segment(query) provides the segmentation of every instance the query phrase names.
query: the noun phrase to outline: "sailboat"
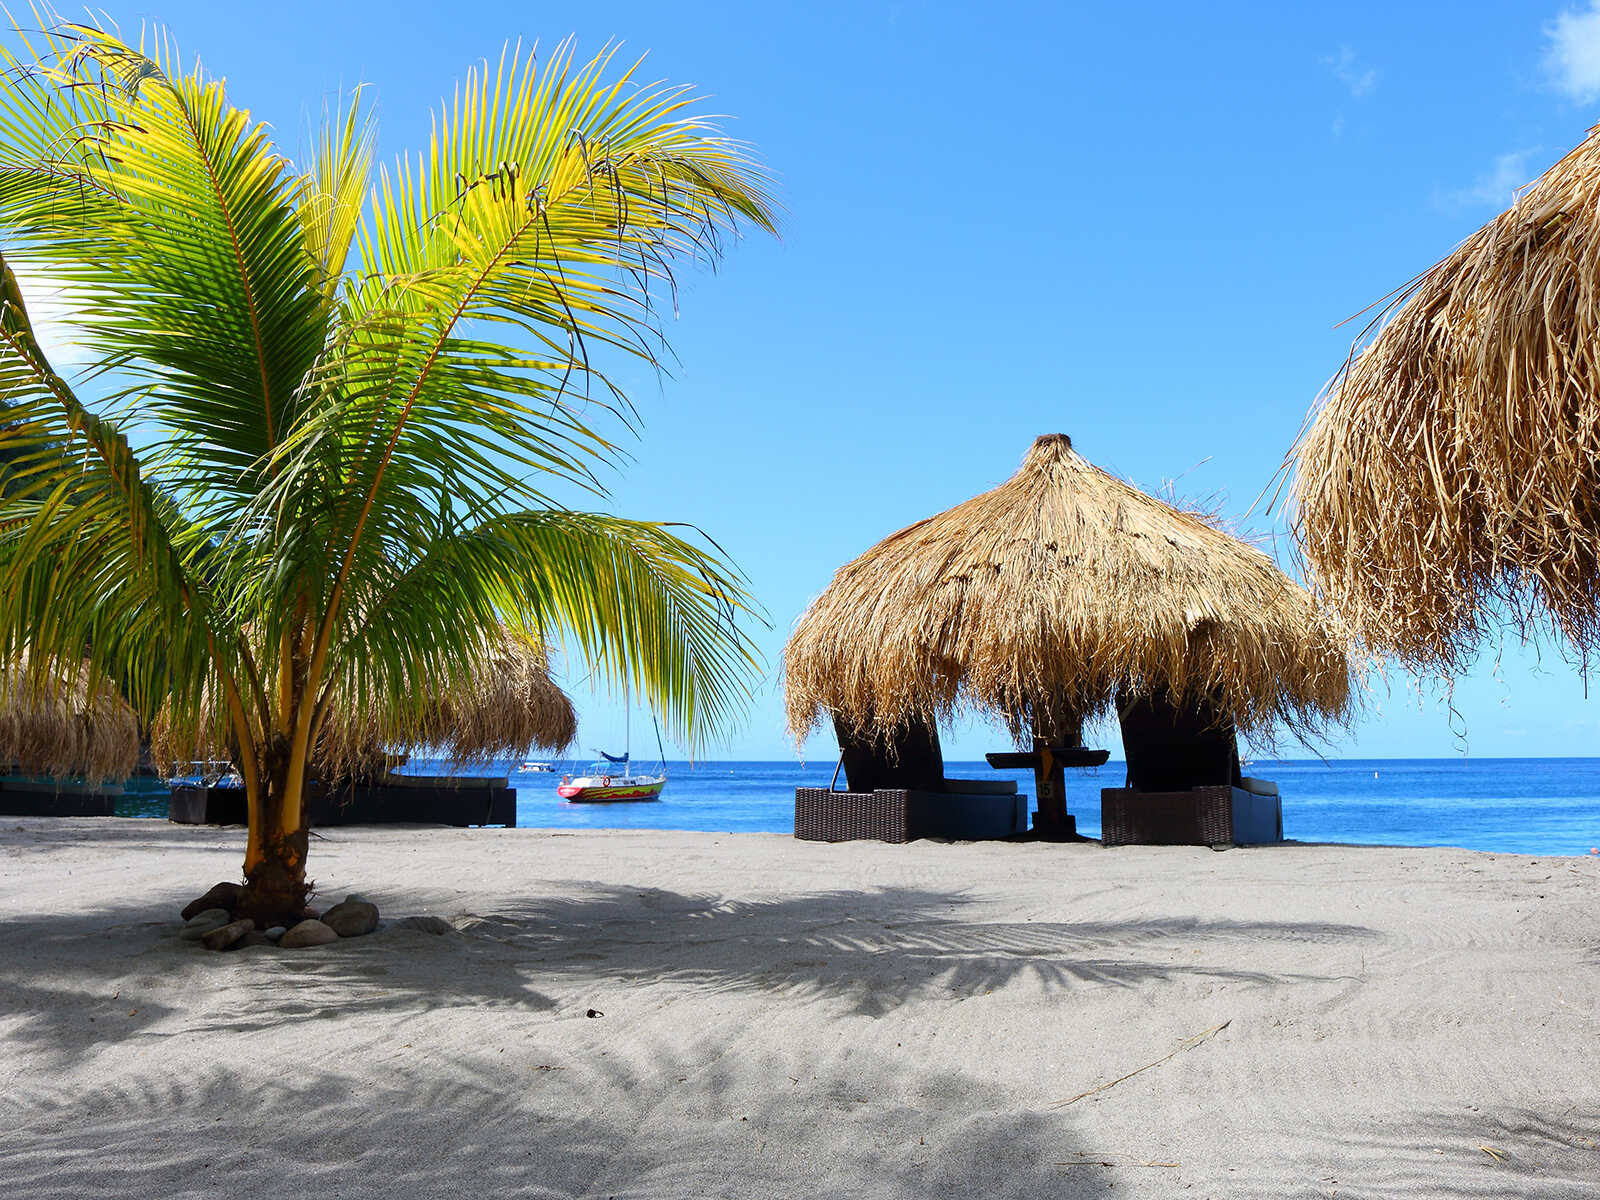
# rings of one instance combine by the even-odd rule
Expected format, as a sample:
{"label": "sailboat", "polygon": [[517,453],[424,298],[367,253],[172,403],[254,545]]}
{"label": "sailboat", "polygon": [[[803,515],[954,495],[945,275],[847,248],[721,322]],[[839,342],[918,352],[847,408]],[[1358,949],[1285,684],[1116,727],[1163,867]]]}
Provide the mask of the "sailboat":
{"label": "sailboat", "polygon": [[[615,756],[597,749],[600,759],[588,767],[586,774],[576,776],[564,775],[557,789],[557,794],[571,803],[637,802],[658,800],[667,780],[663,754],[655,774],[635,775],[631,764],[631,706],[625,709],[625,747],[622,756]],[[657,726],[658,753],[661,749],[659,731]]]}

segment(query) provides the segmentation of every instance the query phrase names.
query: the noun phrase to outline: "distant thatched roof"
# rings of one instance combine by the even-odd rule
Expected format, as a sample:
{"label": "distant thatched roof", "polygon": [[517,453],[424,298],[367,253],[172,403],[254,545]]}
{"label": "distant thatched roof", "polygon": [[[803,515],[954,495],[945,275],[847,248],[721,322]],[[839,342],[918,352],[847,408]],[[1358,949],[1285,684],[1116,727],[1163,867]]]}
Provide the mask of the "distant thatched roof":
{"label": "distant thatched roof", "polygon": [[1513,205],[1403,290],[1378,316],[1388,321],[1371,345],[1336,376],[1320,411],[1298,446],[1294,499],[1296,534],[1313,578],[1344,617],[1376,649],[1422,668],[1457,669],[1470,659],[1496,610],[1524,629],[1547,618],[1581,651],[1600,646],[1600,192],[1600,126],[1532,185]]}
{"label": "distant thatched roof", "polygon": [[381,759],[383,748],[431,748],[461,765],[482,765],[496,759],[522,755],[535,746],[552,751],[564,750],[576,738],[576,715],[569,697],[550,679],[546,648],[537,639],[502,629],[464,684],[452,686],[435,681],[419,681],[419,687],[429,690],[429,701],[420,716],[361,711],[353,704],[334,704],[320,736],[314,769],[328,779],[370,770]]}
{"label": "distant thatched roof", "polygon": [[84,777],[90,780],[126,779],[137,769],[140,750],[140,730],[136,716],[110,683],[102,680],[92,688],[87,669],[53,670],[42,678],[27,669],[25,659],[0,668],[0,774],[15,768],[25,774]]}
{"label": "distant thatched roof", "polygon": [[790,731],[800,739],[828,712],[856,728],[892,729],[916,715],[935,720],[966,704],[1003,716],[1018,739],[1104,713],[1118,689],[1218,698],[1242,729],[1264,730],[1279,721],[1301,731],[1346,713],[1351,671],[1344,644],[1310,600],[1265,554],[1102,471],[1076,454],[1064,434],[1037,439],[1017,474],[1000,487],[890,536],[842,569],[800,620],[785,649],[786,695]]}
{"label": "distant thatched roof", "polygon": [[[460,686],[437,680],[418,680],[416,691],[427,699],[420,709],[404,713],[385,712],[335,697],[322,729],[313,763],[313,772],[326,780],[371,775],[382,770],[390,750],[433,749],[462,765],[483,764],[498,758],[522,755],[535,746],[554,751],[565,749],[576,736],[576,715],[569,698],[550,678],[546,648],[535,638],[505,628],[484,649],[484,653]],[[157,720],[152,742],[155,761],[173,769],[191,761],[227,758],[225,730],[216,711],[205,711],[194,726],[176,730],[170,720]]]}

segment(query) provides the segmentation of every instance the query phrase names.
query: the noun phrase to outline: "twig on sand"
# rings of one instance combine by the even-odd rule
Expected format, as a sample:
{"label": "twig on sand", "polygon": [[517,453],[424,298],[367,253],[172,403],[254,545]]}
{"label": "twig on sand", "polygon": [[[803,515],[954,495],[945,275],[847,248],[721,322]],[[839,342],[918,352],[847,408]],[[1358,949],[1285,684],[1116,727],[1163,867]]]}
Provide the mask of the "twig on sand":
{"label": "twig on sand", "polygon": [[1490,1146],[1479,1144],[1478,1149],[1488,1155],[1496,1162],[1504,1162],[1508,1156],[1504,1152]]}
{"label": "twig on sand", "polygon": [[1091,1158],[1087,1157],[1073,1160],[1059,1161],[1053,1165],[1068,1167],[1075,1166],[1126,1167],[1180,1168],[1181,1164],[1176,1162],[1154,1161],[1116,1161]]}
{"label": "twig on sand", "polygon": [[1135,1076],[1162,1064],[1185,1051],[1199,1045],[1231,1024],[1231,1019],[1187,1039],[1168,1055],[1138,1068],[1122,1076],[1050,1105],[1052,1108],[1068,1106],[1078,1101],[1106,1090]]}

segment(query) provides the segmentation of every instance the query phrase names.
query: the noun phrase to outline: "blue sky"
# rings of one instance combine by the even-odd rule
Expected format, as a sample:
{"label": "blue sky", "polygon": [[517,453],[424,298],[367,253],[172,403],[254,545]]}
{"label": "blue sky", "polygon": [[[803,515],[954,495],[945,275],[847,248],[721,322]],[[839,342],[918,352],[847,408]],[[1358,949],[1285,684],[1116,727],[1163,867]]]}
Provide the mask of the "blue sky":
{"label": "blue sky", "polygon": [[[757,634],[772,675],[741,730],[713,757],[787,758],[776,669],[789,627],[838,566],[894,530],[1002,481],[1039,432],[1067,431],[1085,456],[1145,488],[1212,500],[1239,520],[1274,474],[1320,387],[1346,355],[1356,326],[1337,326],[1442,256],[1569,147],[1600,117],[1600,3],[1142,5],[782,3],[231,3],[162,0],[107,9],[126,34],[146,19],[165,23],[293,153],[324,98],[361,81],[376,86],[385,159],[426,141],[430,112],[471,64],[517,36],[549,45],[572,32],[586,51],[614,38],[649,56],[648,75],[698,85],[776,172],[786,213],[782,241],[745,241],[717,270],[688,277],[669,337],[680,361],[668,379],[637,372],[628,380],[646,423],[633,468],[614,482],[617,512],[701,524],[744,569],[772,624]],[[1328,748],[1336,756],[1595,754],[1600,707],[1558,652],[1491,646],[1446,706],[1435,689],[1379,686],[1354,732]],[[620,708],[578,685],[584,747],[620,740]],[[947,757],[974,757],[1005,742],[996,730],[967,724],[946,734]],[[1255,515],[1245,528],[1270,540],[1279,517]],[[832,760],[832,739],[815,739],[807,757]]]}

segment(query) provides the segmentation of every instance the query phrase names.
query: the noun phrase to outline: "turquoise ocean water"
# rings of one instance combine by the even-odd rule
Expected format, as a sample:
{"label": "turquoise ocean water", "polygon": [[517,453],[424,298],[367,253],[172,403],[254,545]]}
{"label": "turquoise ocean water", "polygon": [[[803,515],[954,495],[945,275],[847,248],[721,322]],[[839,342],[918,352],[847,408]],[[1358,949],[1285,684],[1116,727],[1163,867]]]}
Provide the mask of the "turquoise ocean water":
{"label": "turquoise ocean water", "polygon": [[[1301,841],[1427,846],[1441,845],[1502,852],[1578,855],[1600,846],[1600,758],[1574,759],[1289,760],[1252,762],[1246,773],[1278,781],[1282,792],[1285,837]],[[794,787],[829,785],[835,764],[833,762],[668,762],[669,782],[659,803],[573,806],[555,795],[559,774],[523,773],[511,762],[500,766],[516,789],[519,827],[679,829],[726,832],[792,832]],[[1099,789],[1123,784],[1123,765],[1114,761],[1095,771],[1068,772],[1068,803],[1082,833],[1099,835]],[[1024,793],[1032,793],[1031,777],[1022,772],[994,772],[984,763],[949,763],[946,773],[955,778],[1015,778]],[[118,810],[131,816],[165,816],[165,797],[130,799]],[[426,774],[441,769],[441,764],[420,761],[413,769]]]}

